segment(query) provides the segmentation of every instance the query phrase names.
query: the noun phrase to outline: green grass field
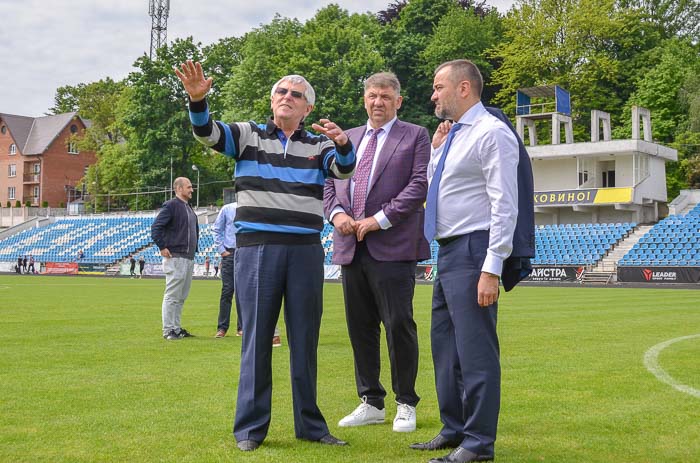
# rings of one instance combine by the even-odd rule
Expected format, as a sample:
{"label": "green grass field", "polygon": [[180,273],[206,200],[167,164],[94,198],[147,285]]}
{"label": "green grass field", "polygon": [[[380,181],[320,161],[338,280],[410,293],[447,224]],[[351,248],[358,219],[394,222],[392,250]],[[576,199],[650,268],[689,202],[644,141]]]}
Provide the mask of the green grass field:
{"label": "green grass field", "polygon": [[[419,452],[408,449],[408,443],[432,438],[440,429],[434,385],[429,337],[431,286],[417,286],[415,306],[420,342],[418,430],[409,434],[392,433],[391,424],[395,410],[391,395],[387,403],[387,424],[361,428],[337,428],[337,421],[357,405],[350,348],[345,326],[341,285],[327,283],[319,353],[319,403],[333,433],[351,443],[347,448],[331,448],[294,439],[286,342],[274,352],[273,418],[268,438],[256,453],[238,452],[231,434],[239,363],[240,338],[214,339],[220,281],[195,281],[183,315],[183,325],[198,337],[169,343],[161,338],[159,313],[164,281],[76,277],[0,276],[0,462],[143,462],[166,461],[207,462],[422,462],[446,452]],[[700,462],[700,398],[677,391],[648,372],[643,363],[645,351],[664,341],[700,333],[700,290],[521,287],[501,297],[499,320],[503,373],[502,407],[496,453],[498,462]],[[661,367],[681,384],[700,390],[700,336],[672,344],[658,355]],[[390,388],[386,355],[382,382]]]}

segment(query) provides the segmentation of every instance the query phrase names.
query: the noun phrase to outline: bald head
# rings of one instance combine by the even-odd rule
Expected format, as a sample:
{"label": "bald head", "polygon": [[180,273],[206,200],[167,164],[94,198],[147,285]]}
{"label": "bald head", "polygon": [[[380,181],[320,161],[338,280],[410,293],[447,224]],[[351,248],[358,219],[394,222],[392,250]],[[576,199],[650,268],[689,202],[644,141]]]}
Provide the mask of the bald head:
{"label": "bald head", "polygon": [[193,190],[191,182],[188,178],[184,177],[179,177],[174,180],[173,185],[173,189],[177,197],[181,200],[185,202],[189,202],[192,197]]}

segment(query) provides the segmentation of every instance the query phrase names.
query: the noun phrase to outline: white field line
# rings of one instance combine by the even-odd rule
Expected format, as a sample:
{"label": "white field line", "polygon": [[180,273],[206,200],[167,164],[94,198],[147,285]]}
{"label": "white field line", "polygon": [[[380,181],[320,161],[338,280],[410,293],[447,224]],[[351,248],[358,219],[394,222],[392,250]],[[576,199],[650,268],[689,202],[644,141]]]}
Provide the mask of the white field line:
{"label": "white field line", "polygon": [[652,373],[659,380],[671,386],[678,391],[700,398],[700,390],[682,384],[667,373],[659,364],[658,358],[660,353],[669,346],[675,343],[696,338],[700,338],[700,334],[696,334],[672,339],[658,344],[649,349],[644,356],[644,364],[648,371]]}

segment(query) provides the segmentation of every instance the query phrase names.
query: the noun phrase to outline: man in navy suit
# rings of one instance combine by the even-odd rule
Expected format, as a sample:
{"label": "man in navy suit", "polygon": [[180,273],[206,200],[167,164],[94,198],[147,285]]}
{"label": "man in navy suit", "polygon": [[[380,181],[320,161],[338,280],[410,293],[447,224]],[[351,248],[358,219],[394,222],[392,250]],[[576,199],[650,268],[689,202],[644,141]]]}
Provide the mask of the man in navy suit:
{"label": "man in navy suit", "polygon": [[324,191],[324,210],[326,217],[335,227],[333,239],[333,262],[342,266],[342,276],[348,329],[354,355],[357,392],[362,402],[354,411],[339,422],[339,426],[359,426],[384,422],[386,392],[380,381],[380,323],[384,324],[391,367],[392,389],[396,396],[397,410],[392,429],[397,432],[411,432],[416,428],[416,406],[419,400],[415,387],[418,364],[418,348],[412,301],[414,293],[416,263],[431,256],[428,243],[423,237],[424,203],[427,190],[426,170],[430,152],[429,134],[425,128],[398,120],[396,111],[401,107],[400,84],[394,73],[383,72],[370,76],[365,83],[364,103],[369,117],[367,124],[345,132],[357,149],[358,164],[353,179],[328,179]]}
{"label": "man in navy suit", "polygon": [[519,212],[519,188],[518,181],[519,143],[509,126],[487,111],[481,101],[483,79],[477,67],[469,60],[455,60],[441,65],[435,70],[432,99],[437,117],[445,120],[438,128],[432,140],[433,151],[428,169],[429,189],[427,194],[424,232],[427,239],[435,238],[440,245],[437,276],[434,283],[432,310],[431,341],[437,393],[442,429],[432,440],[411,445],[416,450],[454,449],[443,457],[431,459],[429,463],[459,463],[493,460],[500,404],[500,373],[499,343],[496,327],[500,279],[513,249],[513,239]]}

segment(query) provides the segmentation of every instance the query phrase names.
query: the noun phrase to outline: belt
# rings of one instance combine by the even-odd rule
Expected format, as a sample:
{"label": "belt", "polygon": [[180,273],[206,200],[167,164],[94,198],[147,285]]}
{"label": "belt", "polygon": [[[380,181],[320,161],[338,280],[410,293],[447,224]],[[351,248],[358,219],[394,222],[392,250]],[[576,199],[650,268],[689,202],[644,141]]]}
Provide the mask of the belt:
{"label": "belt", "polygon": [[456,235],[450,237],[438,239],[436,240],[440,246],[444,246],[466,235]]}
{"label": "belt", "polygon": [[225,247],[225,250],[230,253],[233,253],[235,250],[235,248],[233,248]]}

